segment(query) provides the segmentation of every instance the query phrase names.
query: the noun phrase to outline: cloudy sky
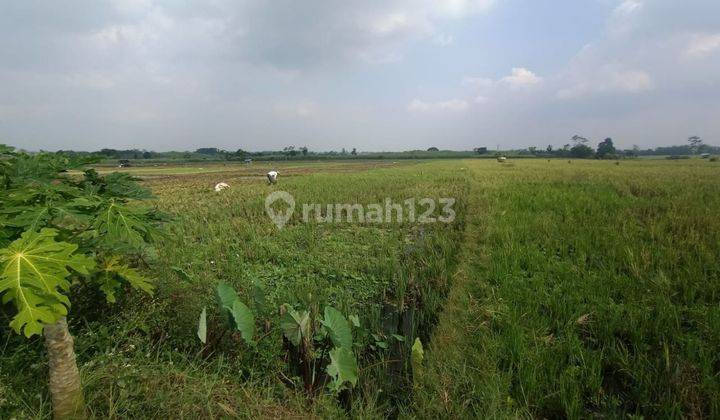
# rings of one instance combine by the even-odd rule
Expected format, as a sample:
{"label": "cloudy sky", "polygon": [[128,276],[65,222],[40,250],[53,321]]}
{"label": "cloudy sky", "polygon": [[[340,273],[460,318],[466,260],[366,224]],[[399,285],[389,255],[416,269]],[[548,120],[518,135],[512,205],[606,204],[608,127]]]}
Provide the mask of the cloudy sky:
{"label": "cloudy sky", "polygon": [[595,142],[610,135],[620,147],[682,144],[689,135],[699,135],[711,144],[720,144],[720,0],[211,0],[197,1],[163,0],[67,1],[0,0],[0,142],[35,150],[121,148],[180,150],[214,146],[229,149],[270,150],[293,144],[316,150],[354,148],[364,151],[428,148],[468,149],[479,146],[511,148],[565,144],[573,134],[582,134]]}

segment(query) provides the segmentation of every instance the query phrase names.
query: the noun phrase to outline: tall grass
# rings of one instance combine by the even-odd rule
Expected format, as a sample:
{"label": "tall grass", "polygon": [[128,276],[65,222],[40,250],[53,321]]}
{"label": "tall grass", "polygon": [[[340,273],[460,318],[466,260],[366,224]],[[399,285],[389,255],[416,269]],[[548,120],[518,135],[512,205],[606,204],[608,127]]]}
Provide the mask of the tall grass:
{"label": "tall grass", "polygon": [[416,414],[551,417],[623,416],[628,414],[652,417],[716,417],[720,415],[719,353],[720,343],[720,224],[717,211],[720,205],[720,168],[701,162],[633,162],[614,167],[604,162],[552,162],[524,161],[511,167],[497,168],[483,162],[467,162],[477,178],[471,193],[487,213],[469,219],[467,248],[457,282],[433,341],[428,370],[416,395]]}

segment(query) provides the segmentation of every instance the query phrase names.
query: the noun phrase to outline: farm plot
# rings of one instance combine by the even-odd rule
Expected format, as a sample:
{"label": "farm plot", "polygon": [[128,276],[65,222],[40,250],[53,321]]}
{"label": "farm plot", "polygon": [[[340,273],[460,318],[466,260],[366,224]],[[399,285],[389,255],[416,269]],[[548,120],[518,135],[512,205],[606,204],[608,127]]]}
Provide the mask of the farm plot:
{"label": "farm plot", "polygon": [[444,417],[504,417],[579,418],[591,416],[618,417],[624,416],[714,418],[720,415],[719,349],[720,345],[720,167],[707,162],[632,161],[618,165],[600,161],[546,161],[533,160],[500,167],[482,162],[469,163],[472,174],[467,230],[459,271],[426,359],[427,365],[408,415]]}
{"label": "farm plot", "polygon": [[[329,415],[350,409],[376,416],[387,416],[396,411],[397,400],[406,398],[411,388],[409,350],[416,335],[426,342],[448,289],[463,225],[467,176],[453,164],[437,162],[389,168],[358,167],[357,171],[326,171],[286,177],[275,187],[235,174],[230,189],[215,194],[209,175],[150,178],[146,184],[157,194],[157,207],[174,216],[161,245],[148,254],[156,287],[154,297],[123,301],[109,307],[90,298],[73,301],[71,329],[76,334],[76,347],[88,402],[94,415],[127,417]],[[457,216],[453,224],[381,223],[304,223],[299,210],[281,231],[265,215],[265,198],[269,192],[281,189],[291,193],[298,203],[383,203],[387,198],[399,204],[412,197],[455,197]],[[10,413],[43,417],[49,414],[42,364],[25,371],[18,368],[31,360],[41,360],[41,341],[20,341],[9,335],[1,377],[6,391],[3,409]],[[332,345],[319,321],[327,322],[334,309],[352,326],[352,352],[357,361],[357,380],[341,383],[342,388],[354,388],[352,392],[328,389],[333,385],[327,368],[333,362]],[[253,312],[255,329],[250,340],[230,326],[216,296],[219,283],[234,288],[240,301]],[[288,313],[306,313],[317,327],[311,337],[312,349],[297,350],[288,340],[282,324]],[[198,338],[198,319],[203,309],[206,315],[205,345]]]}
{"label": "farm plot", "polygon": [[[166,173],[144,181],[155,193],[157,208],[174,216],[160,245],[145,254],[156,288],[154,296],[120,297],[115,305],[98,304],[91,290],[73,293],[71,325],[88,404],[94,417],[251,417],[439,417],[545,417],[632,416],[717,417],[719,412],[720,284],[720,166],[704,161],[550,161],[531,159],[505,162],[474,160],[389,165],[328,163],[281,169],[280,184],[271,186],[242,169],[200,174]],[[50,413],[42,343],[39,339],[23,340],[7,331],[7,321],[0,324],[4,339],[0,355],[0,417],[48,417]],[[456,220],[451,224],[324,222],[302,220],[302,203],[383,203],[387,197],[399,204],[412,197],[455,197]],[[265,196],[280,189],[291,193],[297,209],[281,230],[265,214]],[[212,188],[217,181],[229,181],[231,188],[215,194]],[[232,301],[230,313],[218,301]]]}

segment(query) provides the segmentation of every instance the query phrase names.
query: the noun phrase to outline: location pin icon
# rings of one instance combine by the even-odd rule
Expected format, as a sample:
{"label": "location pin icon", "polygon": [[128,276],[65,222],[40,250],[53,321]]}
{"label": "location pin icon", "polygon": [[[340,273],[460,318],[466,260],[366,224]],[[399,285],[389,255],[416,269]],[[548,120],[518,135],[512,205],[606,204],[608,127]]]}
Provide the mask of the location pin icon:
{"label": "location pin icon", "polygon": [[[267,214],[280,230],[282,229],[289,220],[294,212],[295,204],[293,196],[287,192],[283,191],[275,191],[267,196],[265,202],[265,209]],[[284,211],[280,212],[276,212],[272,205],[279,200],[284,201],[289,207]]]}

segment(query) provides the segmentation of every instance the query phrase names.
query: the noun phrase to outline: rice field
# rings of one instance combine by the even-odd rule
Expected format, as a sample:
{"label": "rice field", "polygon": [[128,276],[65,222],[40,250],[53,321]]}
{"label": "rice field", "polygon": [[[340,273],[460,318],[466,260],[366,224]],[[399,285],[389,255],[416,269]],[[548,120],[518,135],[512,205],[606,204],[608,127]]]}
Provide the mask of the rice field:
{"label": "rice field", "polygon": [[[720,226],[720,164],[704,161],[627,160],[622,162],[530,159],[508,161],[468,160],[383,162],[374,161],[273,164],[281,174],[277,185],[264,182],[265,164],[201,167],[127,168],[155,193],[155,205],[171,217],[165,238],[147,256],[157,289],[152,297],[138,296],[109,305],[98,305],[89,292],[75,294],[70,321],[88,404],[94,416],[122,418],[434,417],[449,418],[488,417],[568,418],[633,416],[711,418],[720,416]],[[282,314],[289,306],[318,318],[329,305],[353,321],[353,343],[358,365],[358,383],[349,391],[330,393],[322,376],[329,356],[319,352],[310,387],[283,334]],[[367,205],[408,199],[454,197],[456,217],[452,223],[372,223],[303,221],[298,209],[281,230],[266,216],[265,197],[272,191],[290,192],[297,203],[347,203]],[[4,321],[0,346],[0,418],[46,418],[51,415],[41,339],[24,340],[9,332]],[[217,308],[216,287],[221,282],[232,286],[245,302],[263,300],[254,311],[258,338],[252,347],[237,333],[223,328],[223,313]],[[198,340],[198,316],[207,308],[207,343]],[[425,350],[421,361],[413,359],[416,337]],[[228,181],[230,189],[215,194],[213,185]]]}

